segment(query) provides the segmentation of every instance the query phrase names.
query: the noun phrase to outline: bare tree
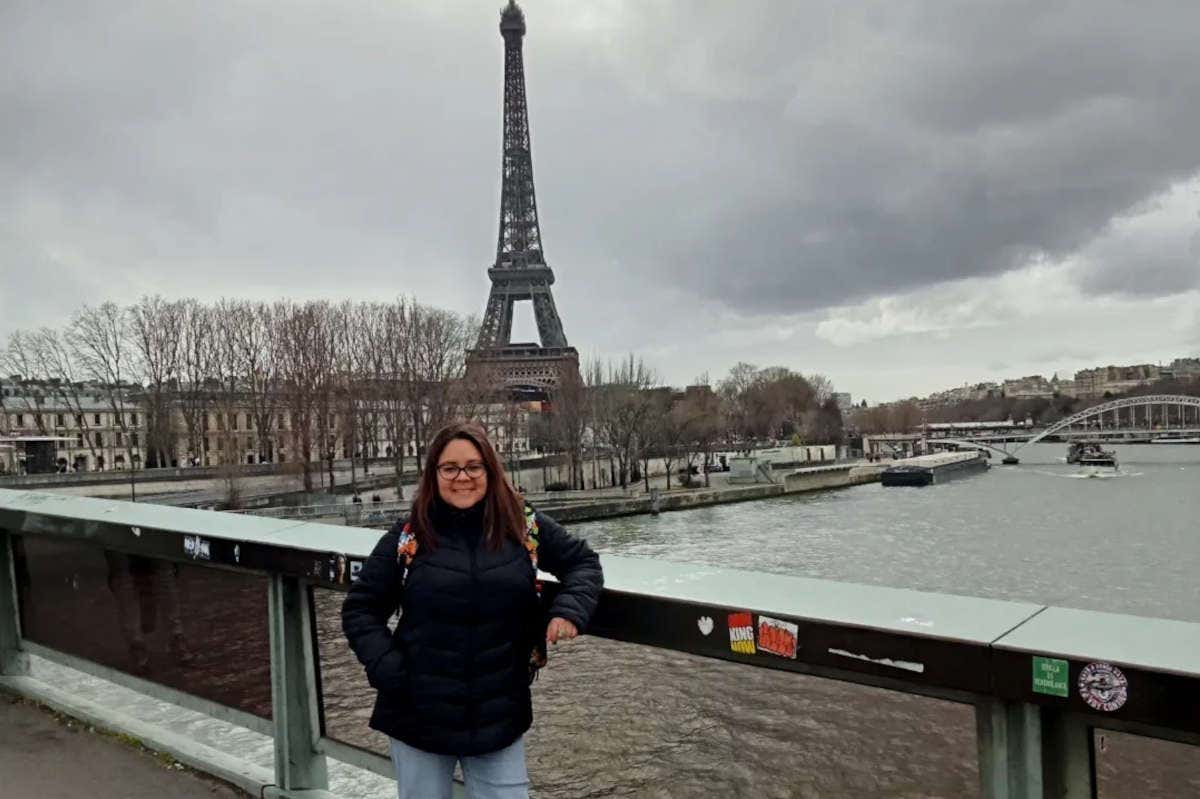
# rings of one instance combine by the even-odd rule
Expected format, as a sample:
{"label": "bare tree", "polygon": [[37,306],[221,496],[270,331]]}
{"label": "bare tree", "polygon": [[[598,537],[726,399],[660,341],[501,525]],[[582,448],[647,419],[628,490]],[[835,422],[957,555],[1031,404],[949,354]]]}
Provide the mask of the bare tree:
{"label": "bare tree", "polygon": [[564,375],[551,395],[550,440],[555,448],[566,455],[571,487],[582,489],[584,485],[583,464],[583,443],[585,434],[591,424],[591,398],[581,376],[575,372]]}
{"label": "bare tree", "polygon": [[815,408],[808,418],[805,429],[805,440],[817,444],[841,444],[844,437],[844,427],[841,411],[835,398],[829,395],[819,407]]}
{"label": "bare tree", "polygon": [[408,395],[406,364],[410,320],[407,302],[401,299],[380,307],[380,323],[370,327],[372,362],[384,432],[390,443],[390,454],[398,499],[404,499],[402,479],[410,434],[409,429],[410,416],[406,406]]}
{"label": "bare tree", "polygon": [[402,380],[407,390],[406,404],[410,415],[411,434],[416,446],[416,457],[420,469],[430,431],[436,430],[456,416],[459,410],[456,406],[456,386],[463,376],[465,351],[471,341],[475,326],[471,320],[450,312],[421,305],[411,299],[406,302],[407,320],[407,337],[404,343]]}
{"label": "bare tree", "polygon": [[254,444],[251,429],[254,425],[251,389],[253,371],[261,358],[259,333],[256,320],[258,312],[253,303],[223,298],[210,309],[213,323],[213,364],[217,389],[215,396],[215,429],[220,461],[220,474],[226,486],[226,500],[230,507],[240,507],[246,453]]}
{"label": "bare tree", "polygon": [[73,356],[67,337],[54,328],[45,327],[37,331],[35,351],[42,364],[41,369],[43,373],[51,376],[47,385],[58,400],[73,416],[78,430],[78,437],[88,449],[94,461],[98,459],[99,452],[88,415],[83,409],[83,398],[89,395],[90,387],[86,386],[78,372],[78,366]]}
{"label": "bare tree", "polygon": [[756,441],[763,438],[776,440],[796,435],[802,429],[806,416],[813,407],[814,391],[804,377],[783,367],[770,367],[759,370],[750,364],[739,363],[731,371],[729,376],[718,387],[726,407],[731,431],[739,442],[741,451],[749,453]]}
{"label": "bare tree", "polygon": [[748,453],[753,447],[757,423],[758,410],[753,406],[753,390],[758,377],[759,370],[757,366],[744,362],[738,362],[730,371],[728,376],[718,384],[718,390],[723,402],[722,407],[726,417],[726,423],[732,438],[740,443],[739,450]]}
{"label": "bare tree", "polygon": [[182,303],[165,301],[161,296],[144,296],[129,309],[131,335],[146,383],[143,391],[145,418],[147,465],[169,466],[175,449],[171,403],[181,371],[182,322],[184,311]]}
{"label": "bare tree", "polygon": [[316,369],[315,402],[316,422],[320,456],[325,461],[328,489],[333,490],[335,483],[334,463],[336,458],[337,435],[338,429],[335,412],[338,384],[339,348],[342,342],[339,333],[341,326],[338,320],[343,313],[343,306],[335,306],[323,301],[315,304],[312,362]]}
{"label": "bare tree", "polygon": [[592,488],[599,488],[601,484],[601,472],[599,468],[599,459],[601,446],[611,451],[604,433],[604,427],[600,424],[601,388],[604,384],[604,363],[599,357],[591,357],[581,370],[586,393],[587,409],[587,424],[586,433],[591,454],[592,466]]}
{"label": "bare tree", "polygon": [[345,359],[348,369],[342,412],[347,419],[347,430],[355,444],[351,446],[352,483],[358,479],[353,464],[357,448],[364,474],[368,474],[370,457],[378,457],[378,443],[382,422],[384,397],[380,386],[383,376],[384,355],[380,346],[382,326],[385,322],[385,306],[377,303],[361,303],[349,309],[345,319],[344,344]]}
{"label": "bare tree", "polygon": [[7,346],[0,350],[0,373],[7,373],[14,378],[19,378],[18,383],[20,390],[18,397],[10,398],[13,406],[29,413],[39,435],[48,435],[47,422],[43,415],[44,397],[43,388],[49,376],[42,371],[37,352],[37,336],[18,329],[10,335]]}
{"label": "bare tree", "polygon": [[639,456],[642,464],[642,475],[646,492],[650,491],[650,465],[653,458],[657,456],[663,459],[667,470],[666,487],[670,489],[671,476],[670,471],[678,456],[678,431],[674,426],[671,414],[672,398],[670,389],[645,390],[645,412],[640,421],[637,435]]}
{"label": "bare tree", "polygon": [[628,486],[630,475],[639,453],[639,433],[643,428],[644,420],[650,409],[648,391],[655,381],[655,377],[640,358],[630,354],[628,358],[609,366],[606,382],[599,390],[597,406],[598,422],[617,462],[617,475],[615,480],[624,488]]}
{"label": "bare tree", "polygon": [[233,320],[232,336],[241,374],[241,387],[247,414],[247,427],[253,430],[253,446],[256,462],[261,463],[277,460],[277,454],[273,446],[279,400],[278,371],[278,341],[273,332],[273,309],[269,304],[259,302],[239,305]]}
{"label": "bare tree", "polygon": [[285,301],[276,304],[274,312],[278,334],[280,375],[292,444],[291,451],[301,464],[303,485],[306,492],[313,492],[312,458],[314,447],[314,429],[318,412],[318,395],[326,378],[322,371],[325,367],[324,308],[322,303],[310,302],[300,305]]}
{"label": "bare tree", "polygon": [[713,447],[722,438],[724,417],[720,397],[709,387],[707,375],[702,375],[688,388],[683,399],[674,406],[672,413],[690,482],[691,469],[696,465],[697,458],[701,458],[705,485],[709,486]]}
{"label": "bare tree", "polygon": [[215,379],[214,311],[190,299],[183,301],[181,308],[181,376],[176,397],[186,430],[188,455],[201,465],[208,465],[209,431],[209,412],[212,402],[213,390],[217,387]]}
{"label": "bare tree", "polygon": [[137,412],[138,406],[130,401],[131,390],[139,376],[136,371],[136,349],[131,339],[128,310],[109,301],[95,307],[85,305],[76,313],[70,328],[69,339],[74,358],[81,366],[83,373],[97,384],[113,417],[117,430],[116,447],[125,450],[125,458],[131,473],[131,498],[136,499],[135,477],[135,437],[131,435],[132,414]]}
{"label": "bare tree", "polygon": [[824,375],[817,373],[813,373],[804,376],[813,393],[813,401],[814,405],[821,405],[833,396],[834,390],[834,386],[831,380]]}

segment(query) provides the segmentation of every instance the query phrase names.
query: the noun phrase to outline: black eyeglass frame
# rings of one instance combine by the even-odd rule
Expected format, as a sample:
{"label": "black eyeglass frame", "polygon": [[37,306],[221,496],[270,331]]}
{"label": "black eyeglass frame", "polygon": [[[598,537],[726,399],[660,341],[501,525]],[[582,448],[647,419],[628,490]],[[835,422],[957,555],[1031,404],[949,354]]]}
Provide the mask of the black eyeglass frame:
{"label": "black eyeglass frame", "polygon": [[[482,463],[472,463],[465,466],[459,466],[455,464],[447,463],[445,464],[439,464],[435,467],[439,477],[449,482],[457,480],[460,475],[465,473],[468,478],[472,480],[477,480],[482,477],[487,473],[486,465]],[[477,474],[472,475],[470,470],[478,470]],[[453,475],[448,474],[453,469]]]}

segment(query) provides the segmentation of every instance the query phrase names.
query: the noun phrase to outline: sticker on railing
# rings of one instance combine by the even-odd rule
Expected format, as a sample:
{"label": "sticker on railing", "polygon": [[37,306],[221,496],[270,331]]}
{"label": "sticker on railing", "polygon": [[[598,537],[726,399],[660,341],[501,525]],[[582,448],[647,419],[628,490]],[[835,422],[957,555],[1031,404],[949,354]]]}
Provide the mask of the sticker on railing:
{"label": "sticker on railing", "polygon": [[185,536],[183,540],[183,547],[185,554],[194,559],[207,560],[211,560],[211,545],[209,541],[198,536]]}
{"label": "sticker on railing", "polygon": [[1037,656],[1033,656],[1032,661],[1032,691],[1038,693],[1065,698],[1069,696],[1069,664],[1067,660]]}
{"label": "sticker on railing", "polygon": [[742,654],[756,654],[752,616],[749,612],[728,613],[728,626],[731,651]]}
{"label": "sticker on railing", "polygon": [[834,655],[854,659],[918,673],[923,673],[925,669],[924,663],[886,658],[873,658],[865,654],[853,653],[843,649],[829,648],[828,652]]}
{"label": "sticker on railing", "polygon": [[712,618],[708,616],[701,616],[697,621],[698,628],[702,635],[707,636],[711,634],[714,628],[714,622]]}
{"label": "sticker on railing", "polygon": [[759,650],[787,658],[796,659],[798,644],[798,625],[788,622],[760,615],[758,619],[758,636],[757,645]]}
{"label": "sticker on railing", "polygon": [[1081,697],[1091,708],[1105,712],[1112,712],[1121,708],[1126,703],[1128,692],[1128,680],[1118,667],[1108,663],[1099,662],[1089,664],[1081,670],[1078,680],[1078,686]]}

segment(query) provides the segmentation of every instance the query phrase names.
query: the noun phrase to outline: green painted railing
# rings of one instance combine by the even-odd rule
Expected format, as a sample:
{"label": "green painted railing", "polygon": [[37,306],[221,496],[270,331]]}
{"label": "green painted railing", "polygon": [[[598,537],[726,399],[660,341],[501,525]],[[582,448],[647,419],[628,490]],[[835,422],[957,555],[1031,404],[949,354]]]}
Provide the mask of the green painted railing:
{"label": "green painted railing", "polygon": [[[589,634],[735,662],[746,667],[797,672],[971,704],[975,708],[981,788],[984,797],[1092,797],[1096,791],[1093,729],[1104,728],[1200,746],[1200,624],[834,582],[605,555],[606,590]],[[24,651],[54,656],[54,652],[22,638],[14,554],[25,539],[67,540],[118,553],[262,576],[269,580],[271,721],[226,708],[220,714],[274,734],[275,782],[260,787],[267,796],[316,797],[327,788],[325,754],[388,774],[384,759],[323,735],[311,588],[345,589],[377,540],[378,531],[40,493],[0,490],[0,669],[9,681],[21,674]],[[166,692],[191,707],[217,707],[184,691]]]}

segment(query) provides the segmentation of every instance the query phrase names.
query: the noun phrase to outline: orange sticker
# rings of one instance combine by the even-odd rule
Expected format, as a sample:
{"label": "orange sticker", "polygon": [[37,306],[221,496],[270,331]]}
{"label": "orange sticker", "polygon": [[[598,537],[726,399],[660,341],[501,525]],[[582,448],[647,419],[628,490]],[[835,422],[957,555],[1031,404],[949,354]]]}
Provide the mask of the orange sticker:
{"label": "orange sticker", "polygon": [[783,657],[793,659],[797,658],[798,638],[798,624],[759,615],[758,620],[758,648],[763,651]]}
{"label": "orange sticker", "polygon": [[728,613],[728,626],[731,651],[742,654],[756,654],[752,615],[748,612]]}

